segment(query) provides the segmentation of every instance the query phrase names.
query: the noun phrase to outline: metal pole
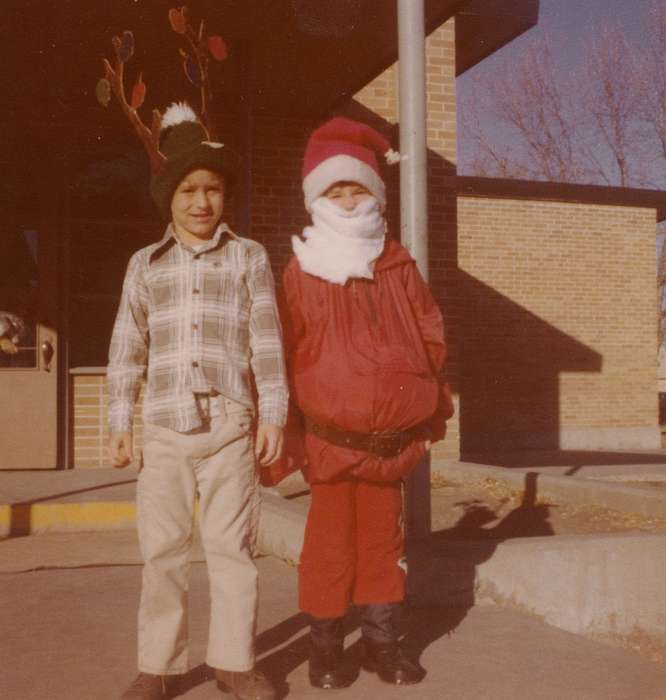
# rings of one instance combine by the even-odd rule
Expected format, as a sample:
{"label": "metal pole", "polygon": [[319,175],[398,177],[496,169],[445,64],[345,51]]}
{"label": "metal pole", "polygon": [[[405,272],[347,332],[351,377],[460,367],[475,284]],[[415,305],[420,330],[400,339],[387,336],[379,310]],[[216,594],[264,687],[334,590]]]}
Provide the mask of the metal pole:
{"label": "metal pole", "polygon": [[400,178],[401,204],[401,240],[413,256],[424,279],[428,281],[427,192],[426,111],[425,57],[424,0],[397,0],[399,43],[399,84],[400,152],[404,159],[401,163]]}
{"label": "metal pole", "polygon": [[[419,270],[427,282],[428,278],[427,191],[426,110],[424,0],[397,0],[399,47],[400,152],[402,157],[400,175],[401,217],[401,240],[415,259]],[[407,483],[405,491],[405,526],[407,539],[412,542],[429,537],[431,530],[430,486],[430,461],[427,455],[419,464]]]}

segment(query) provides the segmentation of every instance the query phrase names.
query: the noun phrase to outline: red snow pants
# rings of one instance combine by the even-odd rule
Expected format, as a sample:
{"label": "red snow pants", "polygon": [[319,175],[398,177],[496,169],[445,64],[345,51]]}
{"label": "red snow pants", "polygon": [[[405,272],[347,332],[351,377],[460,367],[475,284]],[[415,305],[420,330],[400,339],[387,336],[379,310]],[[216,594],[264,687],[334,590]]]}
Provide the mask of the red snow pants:
{"label": "red snow pants", "polygon": [[311,504],[307,520],[303,547],[299,568],[299,605],[301,610],[319,618],[343,617],[350,603],[361,605],[396,602],[404,600],[406,576],[403,563],[404,545],[401,524],[402,499],[400,482],[370,482],[355,480],[345,480],[336,482],[311,484]]}

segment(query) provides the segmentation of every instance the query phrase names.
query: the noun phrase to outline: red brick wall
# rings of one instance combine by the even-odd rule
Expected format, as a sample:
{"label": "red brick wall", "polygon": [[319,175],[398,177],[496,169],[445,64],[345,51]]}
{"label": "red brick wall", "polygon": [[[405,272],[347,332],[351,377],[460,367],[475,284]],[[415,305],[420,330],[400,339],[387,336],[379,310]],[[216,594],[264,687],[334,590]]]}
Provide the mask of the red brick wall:
{"label": "red brick wall", "polygon": [[271,117],[258,117],[253,138],[251,190],[252,194],[250,235],[267,247],[277,277],[291,255],[291,236],[299,233],[308,222],[303,203],[301,184],[301,167],[304,148],[309,134],[317,124],[314,120],[278,119]]}

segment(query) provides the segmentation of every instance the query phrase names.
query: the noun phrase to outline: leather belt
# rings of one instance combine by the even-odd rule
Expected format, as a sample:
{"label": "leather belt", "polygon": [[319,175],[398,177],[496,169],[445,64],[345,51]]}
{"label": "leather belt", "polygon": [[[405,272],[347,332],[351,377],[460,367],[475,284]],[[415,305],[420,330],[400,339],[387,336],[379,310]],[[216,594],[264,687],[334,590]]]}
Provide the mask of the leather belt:
{"label": "leather belt", "polygon": [[321,424],[307,416],[304,416],[306,430],[326,441],[337,446],[368,452],[384,458],[396,457],[413,442],[417,439],[427,439],[428,433],[428,428],[426,424],[422,423],[400,432],[384,433],[363,433],[343,430],[334,426]]}

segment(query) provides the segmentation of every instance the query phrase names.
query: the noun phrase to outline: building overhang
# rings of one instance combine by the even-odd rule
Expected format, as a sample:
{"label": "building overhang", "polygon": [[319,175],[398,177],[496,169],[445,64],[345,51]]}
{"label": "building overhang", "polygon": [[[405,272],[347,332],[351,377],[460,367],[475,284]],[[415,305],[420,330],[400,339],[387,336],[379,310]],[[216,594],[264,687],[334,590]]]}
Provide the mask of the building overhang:
{"label": "building overhang", "polygon": [[[4,40],[9,61],[0,81],[9,109],[34,115],[40,112],[55,120],[79,118],[91,107],[96,108],[94,94],[96,81],[102,74],[101,57],[112,57],[111,37],[131,29],[136,39],[136,53],[127,68],[128,83],[140,69],[148,88],[145,109],[160,108],[173,99],[197,94],[185,77],[177,48],[188,45],[169,28],[168,7],[187,3],[192,16],[206,18],[208,33],[221,35],[231,48],[229,60],[211,72],[213,86],[224,111],[233,111],[239,101],[251,101],[253,110],[283,116],[319,116],[355,93],[398,59],[397,0],[280,0],[176,0],[166,3],[143,0],[92,3],[87,0],[8,0],[4,13],[12,31]],[[455,14],[457,18],[456,58],[458,75],[538,22],[538,0],[425,0],[426,32],[432,32]]]}
{"label": "building overhang", "polygon": [[[288,3],[272,3],[262,19],[263,27],[244,38],[251,42],[256,91],[253,98],[258,109],[302,114],[325,113],[337,103],[353,95],[398,59],[397,9],[395,0],[339,0],[335,3],[324,3],[319,0],[292,0]],[[456,71],[459,75],[537,23],[539,2],[534,0],[425,0],[426,33],[431,33],[452,17],[456,15]]]}
{"label": "building overhang", "polygon": [[500,0],[468,0],[456,13],[456,74],[460,75],[494,53],[505,45],[537,24],[539,12],[539,0],[514,0],[507,2]]}

